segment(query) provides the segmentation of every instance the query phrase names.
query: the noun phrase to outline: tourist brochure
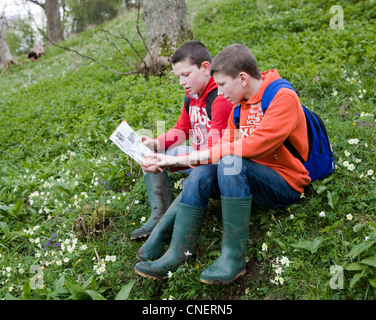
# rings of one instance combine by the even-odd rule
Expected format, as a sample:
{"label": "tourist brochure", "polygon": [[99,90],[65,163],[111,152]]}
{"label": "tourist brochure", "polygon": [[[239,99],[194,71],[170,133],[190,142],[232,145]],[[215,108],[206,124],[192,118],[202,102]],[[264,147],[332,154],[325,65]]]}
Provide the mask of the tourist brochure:
{"label": "tourist brochure", "polygon": [[150,149],[145,146],[142,142],[140,137],[128,124],[124,119],[110,137],[111,142],[112,141],[125,153],[140,164],[146,164],[144,157],[152,153]]}

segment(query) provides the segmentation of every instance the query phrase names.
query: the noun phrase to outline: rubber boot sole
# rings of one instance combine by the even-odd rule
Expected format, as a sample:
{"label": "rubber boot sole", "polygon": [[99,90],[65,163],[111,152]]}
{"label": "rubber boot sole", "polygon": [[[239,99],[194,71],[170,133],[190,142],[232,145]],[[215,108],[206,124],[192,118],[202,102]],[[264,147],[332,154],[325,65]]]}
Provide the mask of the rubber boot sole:
{"label": "rubber boot sole", "polygon": [[153,276],[143,273],[136,269],[133,270],[139,275],[143,277],[149,278],[155,280],[161,280],[169,278],[167,277],[169,276],[161,277],[157,277]]}
{"label": "rubber boot sole", "polygon": [[229,284],[235,281],[238,277],[243,276],[246,272],[246,268],[239,273],[232,279],[228,281],[215,280],[211,281],[210,280],[202,279],[200,277],[200,281],[206,284]]}
{"label": "rubber boot sole", "polygon": [[143,239],[149,237],[151,233],[146,233],[148,234],[143,234],[138,236],[134,236],[130,237],[130,241],[131,240]]}

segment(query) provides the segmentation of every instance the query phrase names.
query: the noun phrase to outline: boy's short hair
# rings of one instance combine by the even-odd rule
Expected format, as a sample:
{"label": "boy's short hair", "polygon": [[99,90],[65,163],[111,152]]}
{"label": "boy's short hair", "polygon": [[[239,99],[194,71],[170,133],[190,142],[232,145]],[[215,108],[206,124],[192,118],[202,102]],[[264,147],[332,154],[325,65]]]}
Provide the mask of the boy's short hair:
{"label": "boy's short hair", "polygon": [[257,60],[247,47],[243,45],[239,44],[233,44],[226,47],[219,52],[214,58],[211,64],[211,75],[217,72],[220,72],[231,77],[235,79],[239,74],[241,72],[245,72],[254,78],[261,79],[261,73],[258,67]]}
{"label": "boy's short hair", "polygon": [[172,55],[171,59],[172,65],[182,61],[187,60],[193,65],[195,65],[199,68],[201,67],[203,62],[207,61],[210,63],[212,60],[211,56],[208,50],[204,44],[197,40],[193,40],[185,43]]}

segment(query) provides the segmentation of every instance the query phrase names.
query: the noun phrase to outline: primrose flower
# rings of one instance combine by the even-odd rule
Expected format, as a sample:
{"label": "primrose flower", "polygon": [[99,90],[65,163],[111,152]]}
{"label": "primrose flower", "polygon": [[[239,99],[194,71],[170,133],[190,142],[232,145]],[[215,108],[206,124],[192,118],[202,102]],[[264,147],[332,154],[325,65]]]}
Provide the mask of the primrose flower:
{"label": "primrose flower", "polygon": [[99,275],[105,272],[106,272],[105,266],[103,265],[99,266],[101,267],[96,268],[96,273]]}
{"label": "primrose flower", "polygon": [[279,268],[275,269],[275,271],[277,275],[281,275],[282,273],[282,268],[281,267],[277,267]]}
{"label": "primrose flower", "polygon": [[353,171],[355,168],[354,164],[349,164],[347,167],[347,168],[349,171]]}
{"label": "primrose flower", "polygon": [[348,142],[350,144],[358,144],[359,143],[359,139],[355,138],[353,139],[349,139]]}
{"label": "primrose flower", "polygon": [[116,256],[114,255],[111,256],[107,255],[106,254],[105,261],[109,261],[114,262],[116,261]]}
{"label": "primrose flower", "polygon": [[187,257],[192,255],[193,254],[189,252],[189,251],[188,249],[185,253],[184,251],[185,256],[187,256]]}
{"label": "primrose flower", "polygon": [[174,183],[175,190],[176,189],[182,189],[182,183],[184,179],[183,177],[182,179],[181,179],[178,181]]}
{"label": "primrose flower", "polygon": [[273,281],[272,279],[270,280],[273,284],[277,285],[281,284],[281,286],[284,282],[283,278],[279,276],[276,276]]}
{"label": "primrose flower", "polygon": [[287,257],[283,256],[282,257],[280,261],[282,265],[286,265],[288,267],[290,263],[289,259]]}

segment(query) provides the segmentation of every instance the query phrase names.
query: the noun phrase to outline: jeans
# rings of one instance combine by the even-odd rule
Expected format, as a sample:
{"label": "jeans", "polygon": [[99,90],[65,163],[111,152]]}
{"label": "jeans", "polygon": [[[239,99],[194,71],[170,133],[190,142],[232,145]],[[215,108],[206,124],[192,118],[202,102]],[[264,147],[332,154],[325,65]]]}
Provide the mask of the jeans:
{"label": "jeans", "polygon": [[183,183],[183,196],[181,202],[189,205],[206,208],[208,203],[209,198],[220,198],[220,196],[244,198],[252,196],[252,201],[258,205],[266,209],[274,209],[286,207],[298,201],[300,197],[300,193],[289,186],[286,182],[275,170],[251,160],[231,155],[222,158],[219,164],[204,165],[194,168],[190,174]]}

